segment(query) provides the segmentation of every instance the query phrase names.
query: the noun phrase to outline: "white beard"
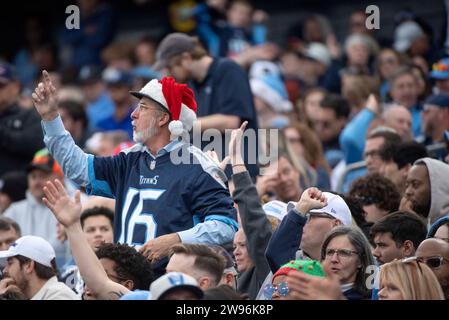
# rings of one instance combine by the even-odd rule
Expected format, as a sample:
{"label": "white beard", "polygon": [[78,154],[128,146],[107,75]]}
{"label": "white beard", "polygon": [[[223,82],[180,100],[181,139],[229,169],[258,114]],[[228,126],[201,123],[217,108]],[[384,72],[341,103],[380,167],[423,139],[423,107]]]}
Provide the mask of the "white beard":
{"label": "white beard", "polygon": [[139,143],[145,144],[149,139],[153,137],[159,133],[159,128],[157,128],[156,124],[156,120],[157,119],[153,118],[150,123],[148,127],[144,130],[140,132],[133,131],[133,138],[134,142]]}

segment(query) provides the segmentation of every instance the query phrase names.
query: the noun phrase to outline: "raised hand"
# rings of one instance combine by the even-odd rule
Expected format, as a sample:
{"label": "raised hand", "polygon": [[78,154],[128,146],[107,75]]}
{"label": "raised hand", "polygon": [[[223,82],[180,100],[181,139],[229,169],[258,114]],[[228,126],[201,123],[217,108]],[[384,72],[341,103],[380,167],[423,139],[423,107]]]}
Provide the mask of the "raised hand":
{"label": "raised hand", "polygon": [[43,198],[43,201],[48,208],[52,211],[58,221],[66,228],[67,228],[79,222],[81,213],[80,192],[78,189],[76,192],[74,201],[70,199],[64,188],[62,184],[59,180],[55,179],[54,182],[48,181],[43,189],[46,197]]}
{"label": "raised hand", "polygon": [[43,78],[43,82],[40,82],[32,94],[32,99],[36,109],[40,115],[43,120],[48,121],[52,120],[58,116],[57,101],[57,94],[56,89],[53,84],[47,71],[43,70],[42,74]]}
{"label": "raised hand", "polygon": [[243,134],[243,133],[248,123],[247,121],[244,121],[241,125],[239,129],[236,129],[232,130],[229,145],[229,154],[232,165],[239,164],[243,164],[242,153],[241,155],[242,149],[241,141]]}
{"label": "raised hand", "polygon": [[313,187],[307,189],[303,192],[299,201],[296,205],[296,208],[300,213],[305,214],[309,211],[313,209],[319,209],[325,207],[327,204],[327,200],[326,198],[318,188]]}
{"label": "raised hand", "polygon": [[230,156],[226,156],[221,162],[216,152],[212,150],[209,150],[205,152],[217,165],[220,169],[224,171],[226,168],[226,167],[230,160]]}

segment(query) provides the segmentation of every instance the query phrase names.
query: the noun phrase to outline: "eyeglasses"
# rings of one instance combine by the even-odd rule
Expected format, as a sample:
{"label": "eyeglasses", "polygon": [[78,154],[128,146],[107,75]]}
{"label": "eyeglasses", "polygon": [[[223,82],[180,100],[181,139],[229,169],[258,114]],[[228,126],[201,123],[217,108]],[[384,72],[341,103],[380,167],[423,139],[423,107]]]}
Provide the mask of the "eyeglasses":
{"label": "eyeglasses", "polygon": [[313,218],[323,218],[332,219],[336,219],[335,217],[329,214],[325,213],[307,213],[306,216],[306,223],[307,223]]}
{"label": "eyeglasses", "polygon": [[264,296],[267,300],[271,300],[274,293],[277,292],[280,296],[284,297],[288,295],[289,291],[289,290],[288,286],[286,282],[282,282],[277,285],[267,284],[264,288],[264,292],[263,290]]}
{"label": "eyeglasses", "polygon": [[380,154],[379,150],[375,150],[368,152],[364,153],[364,158],[367,159],[368,157],[379,158],[380,156]]}
{"label": "eyeglasses", "polygon": [[424,263],[429,267],[433,269],[436,269],[440,267],[444,262],[444,261],[448,261],[449,263],[449,260],[441,256],[435,256],[433,257],[428,257],[426,258],[422,257],[418,257],[417,256],[416,261],[423,263]]}
{"label": "eyeglasses", "polygon": [[353,255],[358,255],[358,252],[356,251],[351,250],[347,249],[327,249],[326,248],[325,253],[326,258],[330,258],[334,256],[334,254],[338,254],[336,255],[340,258],[349,258]]}

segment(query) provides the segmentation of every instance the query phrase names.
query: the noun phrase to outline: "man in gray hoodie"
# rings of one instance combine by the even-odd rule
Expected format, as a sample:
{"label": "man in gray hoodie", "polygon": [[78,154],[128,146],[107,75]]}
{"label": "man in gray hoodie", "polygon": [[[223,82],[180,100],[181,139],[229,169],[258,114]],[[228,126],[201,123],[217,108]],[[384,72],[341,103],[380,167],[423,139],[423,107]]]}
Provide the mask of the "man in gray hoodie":
{"label": "man in gray hoodie", "polygon": [[427,219],[428,224],[431,225],[435,220],[449,212],[449,166],[441,161],[430,158],[423,158],[416,161],[407,176],[405,195],[401,202],[401,209],[414,211],[421,216]]}

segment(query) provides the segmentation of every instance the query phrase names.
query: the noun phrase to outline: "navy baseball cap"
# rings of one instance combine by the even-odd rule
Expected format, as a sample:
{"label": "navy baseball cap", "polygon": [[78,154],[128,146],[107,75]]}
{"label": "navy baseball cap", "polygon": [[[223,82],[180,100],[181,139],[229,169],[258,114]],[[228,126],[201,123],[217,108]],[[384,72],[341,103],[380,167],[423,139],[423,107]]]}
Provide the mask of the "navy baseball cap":
{"label": "navy baseball cap", "polygon": [[132,77],[131,73],[126,71],[114,68],[108,68],[103,71],[102,78],[104,82],[108,85],[117,85],[121,84],[125,85],[132,86],[133,77]]}
{"label": "navy baseball cap", "polygon": [[432,70],[430,73],[430,78],[438,80],[444,80],[449,79],[449,58],[445,58],[440,60],[432,66]]}
{"label": "navy baseball cap", "polygon": [[449,108],[449,94],[437,94],[429,96],[426,100],[425,99],[424,105],[434,105],[440,107],[444,107]]}
{"label": "navy baseball cap", "polygon": [[103,80],[102,79],[102,71],[101,67],[94,65],[87,65],[85,66],[84,66],[80,69],[78,78],[81,83],[94,82]]}
{"label": "navy baseball cap", "polygon": [[5,63],[0,63],[0,83],[5,84],[18,80],[17,77],[15,69],[12,65]]}

